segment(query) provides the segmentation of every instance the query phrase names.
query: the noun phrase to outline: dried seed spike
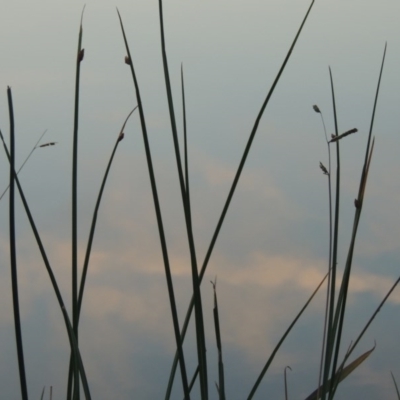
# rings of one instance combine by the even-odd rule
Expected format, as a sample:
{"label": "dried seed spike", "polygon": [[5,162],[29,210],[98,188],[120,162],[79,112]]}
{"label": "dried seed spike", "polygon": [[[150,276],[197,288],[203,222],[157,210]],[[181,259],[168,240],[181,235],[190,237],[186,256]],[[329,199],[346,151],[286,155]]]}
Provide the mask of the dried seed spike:
{"label": "dried seed spike", "polygon": [[313,105],[313,108],[315,112],[320,113],[321,113],[321,112],[318,106],[317,105]]}
{"label": "dried seed spike", "polygon": [[43,144],[39,146],[40,148],[44,147],[51,146],[55,145],[57,142],[50,142]]}
{"label": "dried seed spike", "polygon": [[358,131],[357,127],[352,129],[347,131],[338,136],[332,137],[331,143],[339,140],[353,133],[359,132]]}
{"label": "dried seed spike", "polygon": [[123,140],[124,136],[124,132],[122,132],[119,134],[118,141],[118,142],[122,140]]}
{"label": "dried seed spike", "polygon": [[81,62],[83,60],[84,56],[84,49],[81,49],[78,54],[78,62]]}
{"label": "dried seed spike", "polygon": [[131,61],[129,57],[130,56],[125,56],[125,62],[127,65],[131,65]]}
{"label": "dried seed spike", "polygon": [[325,175],[329,175],[328,171],[324,165],[323,166],[322,162],[320,162],[320,168],[323,172]]}
{"label": "dried seed spike", "polygon": [[355,199],[354,202],[355,207],[358,209],[361,207],[361,202],[357,199]]}

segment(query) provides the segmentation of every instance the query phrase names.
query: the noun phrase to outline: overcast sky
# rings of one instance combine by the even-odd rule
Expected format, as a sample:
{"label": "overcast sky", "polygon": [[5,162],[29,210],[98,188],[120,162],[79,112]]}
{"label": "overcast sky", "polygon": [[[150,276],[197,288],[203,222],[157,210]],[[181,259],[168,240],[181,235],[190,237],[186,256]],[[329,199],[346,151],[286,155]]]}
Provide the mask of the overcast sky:
{"label": "overcast sky", "polygon": [[[374,129],[376,141],[355,255],[343,344],[344,348],[355,338],[400,273],[399,153],[400,145],[400,3],[396,0],[317,0],[308,21],[264,115],[202,283],[211,400],[216,398],[217,356],[212,315],[213,294],[210,282],[216,275],[228,399],[245,399],[273,348],[327,270],[328,242],[328,205],[327,180],[318,167],[321,160],[327,166],[328,155],[320,116],[311,109],[316,103],[323,112],[329,135],[334,129],[328,67],[333,68],[340,132],[356,127],[359,131],[342,143],[342,194],[338,269],[344,266],[375,93],[385,42],[388,47]],[[165,35],[178,128],[182,136],[180,65],[184,64],[193,222],[198,260],[202,263],[254,121],[311,1],[305,0],[189,1],[171,0],[164,3]],[[101,205],[84,300],[80,326],[80,345],[93,399],[163,399],[175,348],[169,301],[138,113],[127,124],[124,138],[117,151]],[[81,66],[81,91],[79,137],[79,261],[82,266],[95,201],[111,151],[125,117],[137,103],[115,7],[121,12],[140,86],[161,204],[181,324],[191,296],[190,263],[161,62],[158,1],[87,1],[83,21],[84,60]],[[1,7],[0,26],[1,71],[0,76],[0,128],[8,140],[7,85],[12,87],[16,125],[17,166],[21,164],[45,129],[43,142],[58,142],[54,147],[37,148],[19,176],[69,311],[71,299],[71,172],[75,62],[82,1],[58,2],[41,0],[31,3],[9,2]],[[53,386],[53,399],[65,399],[69,346],[60,309],[19,199],[17,203],[17,258],[24,347],[30,398],[39,399],[43,386]],[[292,369],[288,376],[290,398],[303,399],[316,388],[322,333],[325,287],[311,304],[278,353],[255,398],[284,398],[283,371],[288,364]],[[356,356],[378,344],[369,359],[341,385],[336,398],[395,398],[390,371],[400,380],[398,336],[400,332],[400,292],[397,288],[359,345]],[[12,308],[8,235],[8,196],[0,201],[0,387],[3,399],[20,399]],[[184,350],[190,375],[196,364],[195,336],[192,325]],[[4,155],[0,156],[0,192],[8,185],[8,164]],[[174,388],[174,399],[183,398],[179,382]],[[197,387],[192,398],[200,398]]]}

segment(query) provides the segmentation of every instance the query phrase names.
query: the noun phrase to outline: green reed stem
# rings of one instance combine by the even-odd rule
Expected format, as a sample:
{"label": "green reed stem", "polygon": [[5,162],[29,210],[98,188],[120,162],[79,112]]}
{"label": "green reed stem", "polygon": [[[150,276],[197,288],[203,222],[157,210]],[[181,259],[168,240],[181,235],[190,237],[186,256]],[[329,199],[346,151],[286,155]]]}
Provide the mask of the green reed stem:
{"label": "green reed stem", "polygon": [[170,119],[174,145],[177,167],[185,218],[187,234],[191,260],[193,293],[194,298],[196,329],[196,334],[198,358],[201,396],[202,400],[208,400],[208,387],[207,372],[206,351],[204,325],[201,296],[196,254],[192,227],[192,223],[189,212],[180,154],[178,137],[174,109],[166,51],[164,27],[162,0],[159,0],[160,31],[161,35],[161,42],[162,56],[166,89],[168,102]]}
{"label": "green reed stem", "polygon": [[315,290],[300,311],[285,332],[274,349],[266,363],[249,394],[246,400],[250,400],[252,399],[262,380],[273,360],[280,347],[296,323],[310,303],[324,282],[328,276],[329,272],[328,272],[321,281]]}
{"label": "green reed stem", "polygon": [[7,87],[7,92],[10,126],[10,177],[9,208],[10,255],[12,293],[14,317],[15,334],[20,381],[21,395],[23,400],[27,400],[28,396],[24,358],[22,338],[22,330],[21,325],[19,303],[17,270],[16,247],[15,222],[15,179],[14,175],[15,167],[15,135],[14,114],[11,88]]}
{"label": "green reed stem", "polygon": [[130,67],[136,95],[140,119],[149,175],[152,191],[159,234],[165,270],[171,309],[174,330],[181,373],[182,382],[185,400],[190,399],[188,383],[185,363],[182,345],[180,338],[179,325],[174,292],[171,272],[166,241],[163,224],[156,183],[152,160],[144,114],[139,87],[136,76],[130,51],[121,17],[119,11],[117,10],[127,54],[125,61]]}
{"label": "green reed stem", "polygon": [[[214,247],[234,193],[253,141],[261,119],[272,95],[288,62],[299,37],[302,30],[316,0],[313,0],[310,5],[291,46],[267,95],[262,105],[254,124],[234,179],[229,193],[218,222],[204,260],[199,276],[199,281],[201,283]],[[165,398],[166,400],[170,399],[172,388],[178,361],[178,354],[176,353],[172,366]],[[181,341],[183,343],[189,323],[194,306],[194,297],[192,297],[186,315],[181,334]]]}
{"label": "green reed stem", "polygon": [[[87,400],[91,399],[89,388],[84,368],[77,343],[69,317],[67,312],[55,277],[49,262],[42,242],[34,221],[31,213],[21,185],[20,184],[18,177],[14,171],[14,175],[23,205],[25,210],[42,257],[58,301],[65,323],[71,348],[75,353],[74,362],[77,363],[77,367],[80,372],[82,379],[82,383],[85,394]],[[10,154],[6,145],[1,130],[0,133],[0,137],[3,143],[3,146],[9,162],[11,162]]]}
{"label": "green reed stem", "polygon": [[[90,258],[92,245],[97,221],[98,212],[108,175],[111,168],[112,162],[118,146],[124,135],[123,131],[129,118],[136,109],[136,106],[129,114],[126,119],[122,127],[118,136],[115,144],[108,164],[106,170],[97,199],[92,219],[91,229],[90,230],[86,253],[80,283],[79,293],[78,300],[78,325],[79,323],[80,315],[82,304],[85,285],[87,274]],[[69,367],[68,381],[70,386],[72,382],[73,365],[72,352],[71,353]]]}

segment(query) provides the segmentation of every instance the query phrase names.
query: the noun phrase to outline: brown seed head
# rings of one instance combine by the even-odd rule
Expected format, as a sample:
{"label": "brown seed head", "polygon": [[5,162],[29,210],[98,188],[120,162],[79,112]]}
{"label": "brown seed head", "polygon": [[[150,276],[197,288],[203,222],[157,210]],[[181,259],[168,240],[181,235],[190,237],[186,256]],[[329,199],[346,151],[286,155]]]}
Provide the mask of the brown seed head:
{"label": "brown seed head", "polygon": [[130,56],[125,56],[125,63],[129,65],[131,65],[131,61],[129,57]]}
{"label": "brown seed head", "polygon": [[317,105],[313,105],[313,108],[315,112],[320,113],[321,113],[321,112],[318,106]]}
{"label": "brown seed head", "polygon": [[323,166],[322,162],[320,162],[320,168],[323,172],[325,175],[329,175],[328,171],[324,165]]}
{"label": "brown seed head", "polygon": [[122,131],[119,135],[118,140],[119,143],[124,137],[124,133]]}
{"label": "brown seed head", "polygon": [[84,56],[84,49],[81,49],[78,54],[78,62],[81,62],[83,60]]}

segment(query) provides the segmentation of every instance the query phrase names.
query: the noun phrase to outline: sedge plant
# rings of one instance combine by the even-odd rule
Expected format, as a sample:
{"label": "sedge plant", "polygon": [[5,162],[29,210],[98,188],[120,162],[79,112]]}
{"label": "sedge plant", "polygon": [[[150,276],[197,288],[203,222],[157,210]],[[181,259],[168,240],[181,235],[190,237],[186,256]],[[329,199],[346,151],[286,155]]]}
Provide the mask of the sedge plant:
{"label": "sedge plant", "polygon": [[[10,230],[10,259],[14,313],[15,333],[22,399],[27,400],[28,396],[19,311],[15,224],[15,185],[19,193],[64,319],[71,350],[66,395],[67,400],[92,399],[79,345],[79,321],[100,205],[111,166],[118,147],[123,138],[127,121],[134,111],[138,111],[163,260],[175,339],[176,351],[166,387],[165,399],[170,399],[177,369],[179,365],[183,399],[189,400],[196,380],[199,384],[200,399],[205,400],[212,396],[208,378],[209,372],[206,351],[206,341],[201,284],[222,226],[243,170],[259,125],[265,111],[290,58],[315,2],[311,2],[282,64],[257,114],[241,159],[209,245],[204,261],[200,264],[196,254],[191,207],[185,93],[183,64],[181,68],[181,87],[183,118],[183,151],[179,144],[178,131],[169,72],[162,0],[158,0],[160,44],[165,87],[180,193],[185,222],[187,244],[190,255],[190,263],[192,296],[182,326],[179,321],[169,254],[162,215],[140,87],[134,67],[134,56],[129,47],[127,35],[120,13],[117,11],[126,52],[125,63],[129,66],[137,105],[128,115],[119,132],[106,169],[95,205],[81,275],[78,266],[78,164],[80,79],[81,67],[84,58],[82,21],[83,11],[81,16],[76,59],[74,112],[72,142],[72,184],[71,247],[72,259],[71,272],[72,282],[71,287],[72,311],[69,315],[18,177],[19,171],[15,171],[15,144],[14,113],[10,87],[7,91],[10,122],[10,152],[0,131],[1,137],[10,166],[9,204]],[[385,48],[378,83],[358,193],[355,203],[354,224],[346,261],[338,290],[338,261],[341,184],[340,145],[345,137],[358,131],[354,128],[339,135],[333,79],[331,70],[330,75],[335,132],[329,140],[320,108],[315,105],[314,110],[321,115],[328,151],[328,169],[321,162],[320,167],[328,179],[329,209],[329,242],[328,271],[282,335],[248,392],[247,400],[253,398],[283,343],[320,288],[327,282],[327,290],[320,366],[317,387],[305,400],[324,399],[333,399],[339,384],[373,352],[375,346],[351,362],[347,362],[350,356],[379,311],[400,280],[395,282],[356,339],[349,347],[342,360],[338,361],[343,345],[342,340],[355,243],[374,146],[372,134],[380,85],[386,52]],[[218,378],[216,389],[219,400],[226,400],[226,385],[222,352],[223,334],[221,328],[215,279],[212,283],[214,295],[214,326],[218,359]],[[189,376],[185,358],[183,346],[189,323],[194,311],[197,362],[195,370]],[[334,145],[336,152],[335,194],[332,194],[332,172],[331,149]],[[289,399],[287,385],[287,366],[284,371],[284,382],[285,398]],[[50,142],[39,147],[46,147],[56,143]],[[392,376],[398,394],[396,382]]]}

